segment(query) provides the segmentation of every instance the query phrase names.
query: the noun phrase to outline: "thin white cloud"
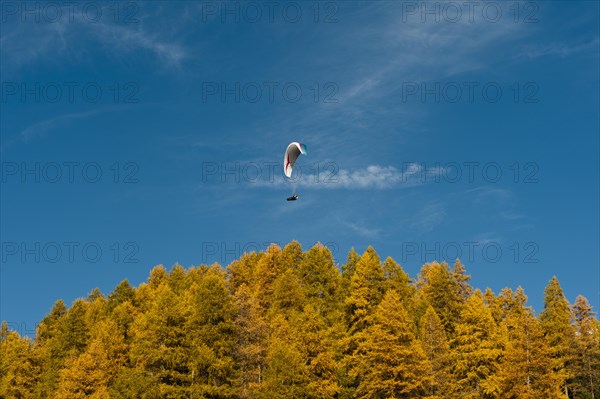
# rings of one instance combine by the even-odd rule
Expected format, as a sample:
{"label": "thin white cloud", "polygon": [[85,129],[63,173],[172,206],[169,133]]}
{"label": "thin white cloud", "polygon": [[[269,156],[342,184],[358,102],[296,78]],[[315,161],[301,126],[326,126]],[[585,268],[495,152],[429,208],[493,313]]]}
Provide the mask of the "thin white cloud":
{"label": "thin white cloud", "polygon": [[188,58],[189,52],[183,44],[169,38],[166,32],[170,27],[167,21],[152,24],[152,33],[141,23],[131,23],[117,24],[108,17],[114,12],[108,9],[106,4],[100,14],[106,17],[94,23],[84,19],[82,12],[69,13],[69,6],[62,6],[62,15],[72,15],[53,22],[32,22],[10,21],[4,25],[0,43],[2,50],[2,65],[3,73],[18,73],[20,69],[42,63],[47,66],[78,62],[87,62],[101,47],[109,55],[116,56],[137,51],[148,51],[159,59],[166,67],[179,67],[182,61]]}
{"label": "thin white cloud", "polygon": [[597,54],[600,43],[600,38],[596,36],[587,42],[579,43],[557,42],[545,44],[539,44],[525,48],[519,55],[519,57],[524,58],[531,59],[543,57],[553,57],[566,58],[588,52],[590,53]]}
{"label": "thin white cloud", "polygon": [[429,232],[442,223],[446,216],[446,212],[443,204],[436,202],[429,202],[412,217],[408,224],[408,226],[422,234]]}
{"label": "thin white cloud", "polygon": [[80,112],[67,114],[54,117],[35,123],[22,130],[19,134],[24,142],[29,142],[35,138],[43,136],[52,130],[68,124],[75,120],[88,118],[89,117],[103,112],[103,109],[97,109],[90,111]]}
{"label": "thin white cloud", "polygon": [[480,186],[466,191],[467,197],[477,204],[493,202],[498,202],[505,203],[512,198],[513,195],[511,191],[507,189],[491,186]]}
{"label": "thin white cloud", "polygon": [[362,236],[370,238],[376,238],[379,234],[381,230],[379,229],[366,227],[366,226],[358,224],[351,222],[343,222],[343,225],[348,228],[349,228],[353,231]]}
{"label": "thin white cloud", "polygon": [[436,181],[432,177],[437,173],[441,173],[439,168],[433,168],[425,169],[422,165],[415,163],[409,163],[403,166],[401,170],[393,166],[371,165],[365,168],[352,170],[344,169],[338,169],[335,163],[325,164],[317,167],[310,165],[300,170],[300,175],[293,175],[291,179],[284,179],[281,175],[274,176],[270,173],[260,173],[267,178],[252,180],[247,179],[246,183],[252,187],[267,187],[278,188],[293,185],[307,189],[344,189],[357,190],[374,189],[379,190],[414,186],[423,184],[428,181]]}

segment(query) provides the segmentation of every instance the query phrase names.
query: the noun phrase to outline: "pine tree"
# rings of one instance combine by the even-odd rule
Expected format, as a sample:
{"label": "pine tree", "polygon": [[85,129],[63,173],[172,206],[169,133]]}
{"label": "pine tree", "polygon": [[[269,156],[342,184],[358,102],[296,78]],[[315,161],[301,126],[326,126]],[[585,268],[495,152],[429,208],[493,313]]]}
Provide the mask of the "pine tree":
{"label": "pine tree", "polygon": [[355,271],[357,262],[360,260],[360,256],[355,251],[353,246],[348,253],[346,263],[342,265],[342,291],[344,299],[349,294],[352,276],[353,276]]}
{"label": "pine tree", "polygon": [[551,366],[561,383],[565,396],[569,397],[569,385],[570,381],[573,376],[570,366],[573,360],[574,338],[574,333],[571,323],[571,314],[569,304],[564,295],[557,278],[554,276],[550,281],[544,292],[544,309],[540,316],[541,325],[545,335],[547,342],[551,349]]}
{"label": "pine tree", "polygon": [[266,342],[268,335],[268,326],[266,322],[260,314],[260,310],[258,302],[254,297],[250,289],[243,283],[235,292],[234,301],[237,312],[235,318],[236,337],[235,358],[236,364],[239,371],[239,375],[237,384],[238,388],[238,396],[242,399],[253,398],[252,393],[261,382],[263,371],[265,367],[266,349]]}
{"label": "pine tree", "polygon": [[422,268],[417,283],[422,303],[427,304],[432,306],[442,321],[447,334],[452,337],[454,333],[454,324],[459,320],[460,314],[465,302],[464,294],[467,290],[464,285],[464,281],[461,273],[456,273],[451,270],[445,262],[442,263],[434,262],[425,264]]}
{"label": "pine tree", "polygon": [[500,387],[495,377],[502,354],[502,344],[498,329],[489,309],[484,304],[481,292],[477,290],[467,301],[460,315],[460,321],[455,325],[456,334],[451,343],[451,351],[450,360],[452,365],[453,389],[455,397],[467,399],[492,398],[497,397]]}
{"label": "pine tree", "polygon": [[386,279],[386,290],[392,289],[399,293],[402,302],[407,310],[412,310],[415,291],[415,287],[412,285],[412,281],[408,275],[399,264],[394,261],[390,256],[384,261],[383,268]]}
{"label": "pine tree", "polygon": [[433,308],[429,306],[422,318],[420,324],[420,340],[426,359],[426,368],[429,378],[426,390],[428,399],[441,399],[447,397],[449,382],[449,375],[448,371],[449,363],[449,346],[445,332],[440,319]]}
{"label": "pine tree", "polygon": [[165,268],[162,264],[154,267],[150,272],[150,276],[148,279],[148,284],[152,289],[156,289],[163,283],[167,283],[169,278],[168,273]]}
{"label": "pine tree", "polygon": [[169,273],[168,283],[175,294],[179,295],[187,288],[189,287],[186,270],[185,268],[178,264],[175,264],[171,269]]}
{"label": "pine tree", "polygon": [[520,286],[510,300],[511,306],[506,312],[502,325],[505,332],[506,348],[498,376],[498,380],[501,385],[501,398],[513,399],[562,398],[559,383],[548,367],[550,359],[550,353],[539,322],[534,316],[531,308],[526,307],[527,298]]}
{"label": "pine tree", "polygon": [[0,334],[0,398],[14,398],[25,399],[32,398],[40,372],[39,363],[35,357],[30,340],[26,337],[22,338],[19,334],[13,331],[9,331],[7,324],[3,322],[1,327]]}
{"label": "pine tree", "polygon": [[297,268],[299,277],[308,302],[312,304],[326,316],[338,311],[340,306],[341,286],[341,281],[338,269],[335,267],[333,257],[329,249],[321,244],[317,244],[310,249],[305,255],[302,261]]}
{"label": "pine tree", "polygon": [[591,305],[585,297],[578,295],[572,309],[574,317],[575,337],[575,358],[573,362],[573,370],[574,374],[573,383],[573,389],[574,397],[585,399],[589,398],[594,399],[600,398],[600,324],[594,316]]}
{"label": "pine tree", "polygon": [[298,346],[298,337],[295,330],[283,316],[277,314],[271,322],[272,335],[269,339],[266,361],[266,368],[264,373],[262,382],[256,389],[256,397],[260,399],[275,399],[306,398],[308,395],[309,371],[306,364],[306,360]]}
{"label": "pine tree", "polygon": [[285,269],[289,268],[295,271],[297,270],[304,258],[304,254],[301,246],[299,242],[294,240],[283,247],[281,258],[282,264]]}
{"label": "pine tree", "polygon": [[190,348],[191,357],[189,362],[192,397],[228,398],[233,396],[233,386],[236,379],[233,356],[236,342],[234,318],[236,310],[226,285],[225,274],[216,264],[208,269],[201,283],[190,288],[190,295],[186,302],[189,318],[184,330],[187,336],[186,343],[183,347]]}
{"label": "pine tree", "polygon": [[255,291],[256,280],[254,276],[255,271],[257,268],[258,261],[265,255],[262,253],[258,253],[252,252],[250,253],[244,253],[239,260],[235,260],[227,267],[228,285],[231,292],[235,293],[240,286],[244,284],[253,291]]}
{"label": "pine tree", "polygon": [[119,283],[115,289],[109,294],[108,299],[108,303],[107,305],[110,312],[119,305],[124,302],[129,301],[133,304],[135,296],[135,290],[132,288],[127,279],[125,279]]}
{"label": "pine tree", "polygon": [[267,318],[270,319],[277,315],[281,315],[289,319],[295,313],[301,312],[306,302],[306,298],[304,290],[298,277],[291,269],[287,269],[275,279],[272,284],[271,291],[270,307],[267,313]]}
{"label": "pine tree", "polygon": [[131,354],[132,366],[139,370],[136,380],[144,378],[144,381],[136,381],[136,385],[145,387],[147,396],[175,399],[188,396],[191,383],[190,356],[190,349],[186,345],[190,332],[185,329],[187,319],[185,307],[181,298],[175,295],[165,280],[155,288],[156,295],[147,312],[139,314],[132,328],[133,335],[131,347]]}
{"label": "pine tree", "polygon": [[289,322],[297,332],[298,339],[297,347],[305,360],[307,374],[309,379],[306,396],[307,399],[330,399],[336,397],[340,390],[337,374],[337,364],[335,357],[334,343],[339,337],[340,330],[334,326],[329,326],[330,322],[313,305],[309,304],[304,307],[303,312]]}
{"label": "pine tree", "polygon": [[115,321],[120,334],[124,337],[125,341],[129,344],[131,338],[133,334],[131,328],[136,318],[139,314],[139,309],[133,306],[131,302],[128,300],[123,302],[118,305],[112,310],[111,319]]}
{"label": "pine tree", "polygon": [[34,342],[34,351],[41,363],[41,374],[35,390],[37,397],[41,398],[46,397],[50,397],[56,386],[58,379],[59,373],[63,360],[66,355],[58,344],[61,322],[67,313],[67,309],[64,301],[58,299],[53,306],[50,313],[38,324],[36,331],[36,336]]}
{"label": "pine tree", "polygon": [[345,301],[346,315],[348,325],[351,332],[357,332],[363,330],[369,323],[369,318],[373,311],[382,300],[385,290],[385,278],[383,268],[379,257],[373,248],[369,246],[356,264],[356,267],[351,279],[350,292]]}
{"label": "pine tree", "polygon": [[118,327],[114,321],[109,320],[98,323],[95,327],[95,335],[86,351],[77,357],[70,360],[65,368],[61,370],[59,383],[55,398],[62,399],[94,398],[99,399],[109,398],[109,388],[115,379],[121,368],[125,363],[126,347],[123,336],[119,334]]}
{"label": "pine tree", "polygon": [[359,381],[356,393],[358,398],[415,398],[425,394],[426,387],[430,384],[426,375],[425,354],[419,342],[415,339],[414,324],[401,303],[399,294],[393,290],[389,290],[375,311],[373,323],[364,332],[355,357],[355,366],[351,372]]}
{"label": "pine tree", "polygon": [[471,276],[466,274],[466,270],[465,266],[461,263],[460,259],[456,259],[456,260],[453,266],[452,277],[457,287],[458,293],[461,298],[465,301],[472,295],[473,291],[472,287],[470,286],[468,282],[471,278]]}
{"label": "pine tree", "polygon": [[260,302],[262,308],[267,309],[269,308],[272,298],[273,288],[273,283],[286,269],[282,262],[282,251],[280,247],[274,244],[272,244],[258,261],[255,268],[253,276],[254,284],[249,286],[254,287],[255,293],[257,298]]}

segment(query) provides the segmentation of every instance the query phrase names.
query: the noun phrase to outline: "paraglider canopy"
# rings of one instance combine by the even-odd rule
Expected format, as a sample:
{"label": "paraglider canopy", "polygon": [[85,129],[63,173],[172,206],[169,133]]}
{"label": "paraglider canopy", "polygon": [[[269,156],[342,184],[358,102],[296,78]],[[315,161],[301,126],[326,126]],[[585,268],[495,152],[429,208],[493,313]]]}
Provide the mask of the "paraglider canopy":
{"label": "paraglider canopy", "polygon": [[307,153],[305,145],[298,142],[291,142],[288,146],[285,152],[284,159],[283,167],[285,176],[289,178],[291,177],[294,165],[296,161],[300,154],[306,155]]}

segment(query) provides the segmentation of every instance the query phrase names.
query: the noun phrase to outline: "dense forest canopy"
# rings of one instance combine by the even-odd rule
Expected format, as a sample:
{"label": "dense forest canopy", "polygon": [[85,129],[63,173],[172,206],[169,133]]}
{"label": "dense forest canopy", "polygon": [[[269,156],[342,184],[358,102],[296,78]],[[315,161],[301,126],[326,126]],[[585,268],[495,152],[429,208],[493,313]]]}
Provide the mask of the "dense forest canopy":
{"label": "dense forest canopy", "polygon": [[224,269],[217,264],[186,269],[177,264],[168,271],[161,265],[152,269],[148,281],[135,288],[124,279],[107,297],[96,288],[85,298],[75,300],[69,307],[60,299],[38,326],[34,340],[20,336],[3,323],[0,332],[0,398],[76,399],[81,398],[230,398],[251,399],[401,398],[454,399],[490,398],[507,399],[600,398],[600,324],[586,298],[580,296],[570,305],[555,277],[546,286],[543,312],[535,315],[522,288],[505,288],[497,294],[472,288],[465,268],[458,259],[453,266],[436,262],[424,264],[415,280],[408,276],[399,264],[389,257],[383,261],[371,246],[361,255],[351,250],[340,272],[328,248],[318,244],[305,252],[295,240],[282,248],[272,244],[264,253],[247,253]]}

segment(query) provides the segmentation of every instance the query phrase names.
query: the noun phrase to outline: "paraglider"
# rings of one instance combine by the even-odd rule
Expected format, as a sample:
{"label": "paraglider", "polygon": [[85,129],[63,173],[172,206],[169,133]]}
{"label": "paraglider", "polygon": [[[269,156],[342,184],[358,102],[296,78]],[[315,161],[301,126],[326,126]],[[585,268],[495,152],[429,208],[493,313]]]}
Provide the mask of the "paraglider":
{"label": "paraglider", "polygon": [[[284,161],[283,166],[284,174],[287,178],[291,178],[294,166],[299,156],[307,154],[306,145],[302,144],[298,142],[291,142],[287,147],[284,156]],[[295,183],[293,186],[292,196],[286,199],[289,201],[294,201],[298,199],[298,197],[295,193]]]}

